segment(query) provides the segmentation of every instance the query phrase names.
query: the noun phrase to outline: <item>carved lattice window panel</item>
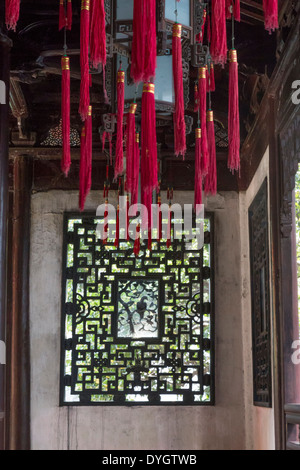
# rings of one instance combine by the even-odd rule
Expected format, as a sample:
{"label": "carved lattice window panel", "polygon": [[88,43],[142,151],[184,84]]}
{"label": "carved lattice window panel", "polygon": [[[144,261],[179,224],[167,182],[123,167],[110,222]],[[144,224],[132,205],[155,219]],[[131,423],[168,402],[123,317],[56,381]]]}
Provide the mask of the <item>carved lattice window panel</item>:
{"label": "carved lattice window panel", "polygon": [[268,193],[267,180],[265,180],[249,210],[250,250],[252,306],[252,327],[253,357],[253,400],[255,405],[270,407],[272,406],[272,380],[271,357],[271,335],[270,312],[270,286],[269,263],[269,243],[268,202]]}
{"label": "carved lattice window panel", "polygon": [[61,405],[203,405],[212,404],[214,395],[213,356],[213,281],[212,273],[213,247],[213,226],[211,216],[205,219],[204,247],[200,250],[187,249],[183,240],[173,240],[172,248],[167,249],[165,240],[153,242],[151,253],[143,243],[137,259],[133,253],[133,242],[120,242],[118,249],[114,245],[114,240],[109,240],[105,246],[96,236],[96,226],[104,220],[90,215],[79,215],[65,214],[62,329]]}

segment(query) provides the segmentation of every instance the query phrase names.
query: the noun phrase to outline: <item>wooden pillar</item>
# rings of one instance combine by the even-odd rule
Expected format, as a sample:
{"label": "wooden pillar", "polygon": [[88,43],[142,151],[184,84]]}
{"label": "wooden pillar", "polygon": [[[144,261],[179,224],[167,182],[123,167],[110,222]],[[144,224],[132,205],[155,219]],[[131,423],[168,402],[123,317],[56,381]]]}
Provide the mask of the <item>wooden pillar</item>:
{"label": "wooden pillar", "polygon": [[30,241],[30,198],[32,186],[33,163],[31,157],[21,156],[14,159],[13,166],[13,189],[10,199],[10,218],[9,231],[10,235],[9,250],[11,261],[8,272],[9,286],[8,319],[9,331],[7,337],[7,354],[9,365],[7,376],[7,446],[9,450],[30,450],[30,339],[29,316],[29,263]]}
{"label": "wooden pillar", "polygon": [[0,362],[5,362],[0,364],[0,450],[5,450],[6,396],[6,360],[4,352],[6,348],[6,333],[7,311],[7,232],[8,210],[8,148],[9,126],[9,86],[10,64],[10,57],[11,41],[0,32],[0,350],[1,354],[0,358]]}

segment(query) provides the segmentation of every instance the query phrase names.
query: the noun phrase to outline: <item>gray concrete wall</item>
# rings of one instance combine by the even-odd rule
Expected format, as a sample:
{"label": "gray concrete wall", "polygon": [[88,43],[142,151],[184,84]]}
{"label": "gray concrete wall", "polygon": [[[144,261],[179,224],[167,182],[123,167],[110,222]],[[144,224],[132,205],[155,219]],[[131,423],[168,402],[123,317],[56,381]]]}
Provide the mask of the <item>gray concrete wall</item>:
{"label": "gray concrete wall", "polygon": [[[234,193],[222,193],[207,201],[207,209],[215,212],[215,278],[217,287],[215,292],[216,328],[216,404],[212,407],[84,407],[59,408],[59,397],[62,251],[63,211],[77,210],[78,196],[77,192],[52,191],[47,193],[37,193],[32,196],[32,211],[30,283],[31,353],[32,392],[31,403],[32,449],[45,449],[154,450],[221,449],[232,450],[255,446],[253,435],[258,419],[248,402],[252,381],[250,374],[251,338],[249,328],[249,298],[247,303],[242,299],[249,282],[249,274],[242,258],[246,249],[246,236],[242,229],[239,211],[247,206],[249,200]],[[87,209],[95,209],[102,200],[101,193],[92,192],[87,203]],[[175,192],[175,202],[191,203],[194,194]],[[245,429],[251,423],[251,430]],[[243,339],[243,333],[248,337]]]}

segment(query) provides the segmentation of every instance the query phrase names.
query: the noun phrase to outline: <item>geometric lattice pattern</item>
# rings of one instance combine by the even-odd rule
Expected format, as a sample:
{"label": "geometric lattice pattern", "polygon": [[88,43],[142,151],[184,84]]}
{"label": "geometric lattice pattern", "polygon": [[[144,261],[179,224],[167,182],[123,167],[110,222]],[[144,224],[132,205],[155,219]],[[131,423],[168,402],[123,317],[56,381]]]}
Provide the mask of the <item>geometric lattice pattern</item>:
{"label": "geometric lattice pattern", "polygon": [[171,248],[167,248],[165,240],[152,242],[152,251],[147,250],[147,242],[141,246],[141,252],[137,258],[133,253],[133,241],[121,242],[116,248],[112,239],[105,244],[97,238],[96,229],[101,220],[94,216],[66,214],[65,221],[62,335],[61,405],[195,405],[212,404],[214,395],[213,359],[212,244],[212,222],[210,218],[205,219],[204,247],[200,250],[187,249],[183,240],[173,240]]}

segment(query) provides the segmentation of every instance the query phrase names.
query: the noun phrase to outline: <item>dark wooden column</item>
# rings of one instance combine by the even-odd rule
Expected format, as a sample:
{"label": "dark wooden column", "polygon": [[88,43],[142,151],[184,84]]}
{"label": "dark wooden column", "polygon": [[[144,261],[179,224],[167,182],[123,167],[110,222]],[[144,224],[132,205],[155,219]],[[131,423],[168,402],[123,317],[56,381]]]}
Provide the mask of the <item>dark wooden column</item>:
{"label": "dark wooden column", "polygon": [[12,450],[30,450],[30,339],[29,316],[29,263],[30,241],[30,198],[32,185],[33,165],[32,158],[27,156],[21,156],[14,159],[12,167],[13,179],[13,186],[10,197],[9,235],[10,233],[9,248],[10,261],[8,272],[9,286],[7,350],[7,356],[9,363],[7,374],[7,449]]}
{"label": "dark wooden column", "polygon": [[[8,137],[9,129],[8,125],[9,121],[9,86],[10,64],[10,57],[11,41],[0,31],[0,80],[1,90],[5,89],[4,97],[1,92],[0,101],[0,195],[0,339],[2,346],[6,343],[7,300],[7,232],[8,210]],[[5,422],[6,418],[5,414],[6,404],[6,364],[0,364],[0,450],[5,449]]]}

